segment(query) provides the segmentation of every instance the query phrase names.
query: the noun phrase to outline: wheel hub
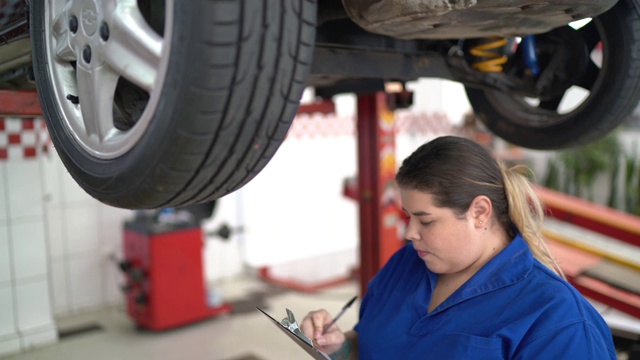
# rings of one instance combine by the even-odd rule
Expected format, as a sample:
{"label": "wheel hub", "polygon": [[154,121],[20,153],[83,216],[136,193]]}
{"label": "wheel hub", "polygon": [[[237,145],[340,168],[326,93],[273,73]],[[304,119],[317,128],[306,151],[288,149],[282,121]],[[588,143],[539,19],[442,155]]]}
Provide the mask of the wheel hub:
{"label": "wheel hub", "polygon": [[[157,103],[158,93],[164,80],[164,70],[167,65],[169,49],[164,46],[164,38],[148,23],[149,14],[142,14],[137,0],[49,0],[46,17],[45,35],[47,43],[51,83],[62,115],[61,120],[68,132],[84,150],[92,156],[103,159],[114,159],[131,150],[140,140],[150,122]],[[154,0],[154,9],[161,9],[162,18],[171,23],[172,11],[164,11],[165,7],[172,8],[172,0]],[[129,108],[120,108],[123,96],[127,98],[126,104]],[[165,28],[162,34],[169,33]]]}
{"label": "wheel hub", "polygon": [[[562,27],[539,37],[542,47],[547,49],[547,63],[535,86],[541,97],[553,98],[563,95],[568,88],[577,83],[583,75],[588,64],[590,53],[585,41],[579,34],[568,27]],[[544,42],[547,41],[546,48]]]}
{"label": "wheel hub", "polygon": [[85,34],[89,37],[94,35],[98,27],[98,9],[95,1],[91,0],[85,0],[82,2],[81,21],[82,27]]}

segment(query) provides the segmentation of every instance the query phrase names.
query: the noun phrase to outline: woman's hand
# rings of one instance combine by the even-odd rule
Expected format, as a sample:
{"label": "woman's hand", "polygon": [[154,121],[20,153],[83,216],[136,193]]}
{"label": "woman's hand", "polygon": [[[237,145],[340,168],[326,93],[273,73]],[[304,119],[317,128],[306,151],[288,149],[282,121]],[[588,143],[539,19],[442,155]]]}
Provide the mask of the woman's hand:
{"label": "woman's hand", "polygon": [[336,324],[331,325],[323,334],[324,327],[332,321],[332,317],[325,309],[309,312],[302,321],[300,328],[303,333],[313,341],[314,347],[327,354],[332,354],[339,350],[342,346],[346,339],[345,335]]}

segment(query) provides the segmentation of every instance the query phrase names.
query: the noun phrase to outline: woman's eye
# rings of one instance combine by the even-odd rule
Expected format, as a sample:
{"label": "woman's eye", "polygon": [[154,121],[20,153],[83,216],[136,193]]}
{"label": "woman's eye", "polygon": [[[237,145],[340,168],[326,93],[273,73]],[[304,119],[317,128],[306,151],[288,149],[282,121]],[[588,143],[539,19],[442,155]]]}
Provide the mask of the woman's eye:
{"label": "woman's eye", "polygon": [[422,221],[419,223],[423,226],[427,226],[431,224],[432,222],[433,221],[424,222],[426,221]]}

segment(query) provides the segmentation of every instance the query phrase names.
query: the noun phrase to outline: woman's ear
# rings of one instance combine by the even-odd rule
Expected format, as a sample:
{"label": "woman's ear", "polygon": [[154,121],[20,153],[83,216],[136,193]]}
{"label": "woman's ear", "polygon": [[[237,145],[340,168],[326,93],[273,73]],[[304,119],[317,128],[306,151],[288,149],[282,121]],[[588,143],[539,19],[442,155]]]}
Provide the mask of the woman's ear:
{"label": "woman's ear", "polygon": [[471,220],[473,220],[477,227],[485,227],[491,217],[492,213],[492,202],[488,197],[483,195],[478,195],[472,202],[469,208],[468,214],[471,216]]}

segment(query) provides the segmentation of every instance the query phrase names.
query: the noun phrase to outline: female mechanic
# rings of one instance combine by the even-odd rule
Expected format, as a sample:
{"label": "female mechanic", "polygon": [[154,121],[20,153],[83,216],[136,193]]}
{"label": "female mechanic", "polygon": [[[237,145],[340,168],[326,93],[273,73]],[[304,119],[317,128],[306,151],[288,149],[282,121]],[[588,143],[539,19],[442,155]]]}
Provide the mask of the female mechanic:
{"label": "female mechanic", "polygon": [[493,158],[489,151],[472,141],[461,137],[445,136],[426,143],[404,160],[396,176],[403,209],[408,217],[406,236],[408,243],[392,257],[370,282],[360,308],[359,321],[353,330],[342,332],[335,323],[323,334],[323,327],[333,319],[326,310],[311,311],[301,322],[301,329],[313,341],[315,346],[335,359],[608,359],[617,359],[610,330],[600,315],[580,293],[568,283],[544,244],[541,233],[543,209],[521,167],[507,169]]}

